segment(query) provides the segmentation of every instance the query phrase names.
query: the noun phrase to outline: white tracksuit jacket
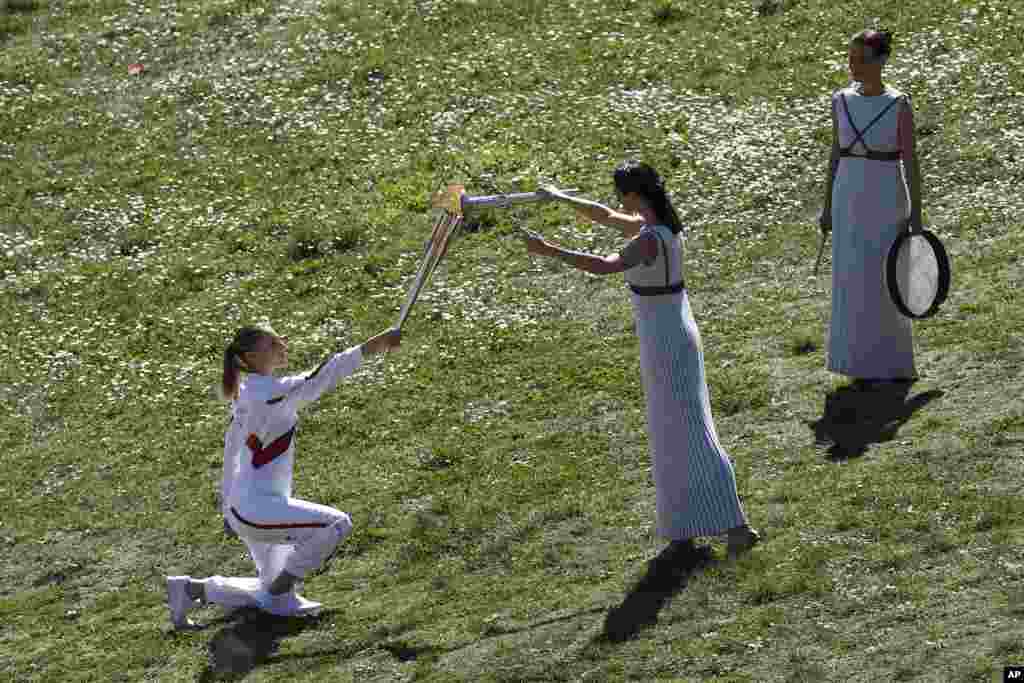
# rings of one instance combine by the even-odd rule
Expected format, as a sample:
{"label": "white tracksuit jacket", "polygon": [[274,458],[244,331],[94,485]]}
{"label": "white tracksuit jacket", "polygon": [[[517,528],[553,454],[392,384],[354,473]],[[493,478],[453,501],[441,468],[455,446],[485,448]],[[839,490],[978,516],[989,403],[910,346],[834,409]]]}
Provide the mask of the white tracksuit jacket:
{"label": "white tracksuit jacket", "polygon": [[361,366],[363,359],[360,345],[334,355],[313,371],[305,374],[282,377],[252,374],[241,384],[239,396],[232,404],[232,420],[225,435],[222,486],[222,500],[225,512],[241,497],[256,494],[291,497],[294,460],[294,448],[299,408],[334,388],[340,380],[352,374]]}

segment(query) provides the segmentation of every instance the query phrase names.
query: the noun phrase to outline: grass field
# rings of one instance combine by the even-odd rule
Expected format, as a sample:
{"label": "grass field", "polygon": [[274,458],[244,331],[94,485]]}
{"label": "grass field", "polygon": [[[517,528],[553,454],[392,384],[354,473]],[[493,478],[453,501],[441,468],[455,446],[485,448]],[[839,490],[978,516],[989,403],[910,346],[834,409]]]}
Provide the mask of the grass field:
{"label": "grass field", "polygon": [[[864,0],[836,4],[819,0],[374,0],[206,0],[0,0],[0,395],[8,409],[0,412],[0,679],[17,681],[991,681],[1024,659],[1024,543],[1021,266],[1024,243],[1024,9],[1014,0]],[[251,574],[244,546],[223,536],[217,498],[226,407],[212,398],[223,348],[239,323],[266,318],[290,338],[295,370],[315,366],[326,352],[358,343],[394,321],[429,231],[429,194],[447,183],[462,182],[474,193],[529,190],[550,181],[611,203],[610,170],[633,155],[661,169],[687,227],[687,280],[704,344],[713,409],[748,515],[767,540],[739,562],[726,562],[720,542],[688,581],[653,586],[643,578],[663,543],[652,535],[653,506],[636,338],[621,278],[596,279],[526,256],[515,230],[526,225],[574,248],[616,250],[616,235],[550,205],[485,212],[458,239],[412,314],[400,352],[377,360],[304,414],[297,459],[296,495],[348,510],[357,526],[330,570],[303,590],[329,607],[317,620],[281,619],[200,609],[201,632],[171,632],[164,600],[164,575]],[[828,271],[812,276],[829,135],[828,96],[846,82],[846,37],[877,20],[897,34],[886,81],[914,95],[927,222],[944,239],[954,264],[953,289],[939,316],[914,327],[920,380],[907,391],[864,394],[823,369],[830,292]]]}

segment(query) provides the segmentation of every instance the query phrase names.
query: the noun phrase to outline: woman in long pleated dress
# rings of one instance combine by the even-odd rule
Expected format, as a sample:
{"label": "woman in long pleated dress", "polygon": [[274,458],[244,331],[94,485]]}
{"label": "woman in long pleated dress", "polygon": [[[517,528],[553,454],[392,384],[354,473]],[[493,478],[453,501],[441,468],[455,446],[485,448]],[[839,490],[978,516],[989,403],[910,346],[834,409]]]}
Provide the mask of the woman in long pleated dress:
{"label": "woman in long pleated dress", "polygon": [[866,30],[852,37],[848,50],[849,68],[853,84],[832,94],[833,141],[820,229],[833,232],[832,304],[828,340],[828,370],[853,378],[861,386],[883,381],[907,382],[916,377],[911,323],[892,303],[884,279],[885,259],[892,244],[908,224],[920,229],[922,219],[920,174],[915,142],[913,112],[908,96],[882,83],[882,69],[892,49],[889,32]]}
{"label": "woman in long pleated dress", "polygon": [[640,347],[640,357],[647,412],[647,429],[656,493],[656,534],[671,541],[670,553],[683,551],[682,558],[695,550],[694,538],[727,535],[727,552],[732,557],[754,545],[760,536],[749,526],[738,496],[732,463],[718,439],[711,413],[705,377],[701,339],[683,283],[681,224],[656,171],[644,163],[626,162],[614,171],[614,184],[624,210],[618,212],[598,203],[548,188],[543,189],[551,198],[569,204],[587,219],[618,229],[629,241],[620,252],[605,256],[567,250],[530,233],[526,238],[529,253],[556,258],[579,270],[600,275],[624,272],[631,294]]}

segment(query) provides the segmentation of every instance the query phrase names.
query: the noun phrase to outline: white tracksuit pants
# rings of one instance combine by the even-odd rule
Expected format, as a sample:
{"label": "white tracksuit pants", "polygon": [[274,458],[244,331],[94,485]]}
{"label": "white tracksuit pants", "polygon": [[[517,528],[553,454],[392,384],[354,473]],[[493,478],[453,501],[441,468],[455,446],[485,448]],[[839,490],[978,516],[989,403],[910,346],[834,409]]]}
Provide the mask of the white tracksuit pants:
{"label": "white tracksuit pants", "polygon": [[227,513],[229,523],[246,545],[258,571],[258,577],[234,577],[212,576],[205,581],[207,601],[229,607],[256,606],[253,594],[258,589],[266,590],[283,569],[300,578],[322,567],[353,528],[348,514],[331,507],[294,498],[274,495],[254,494],[233,502]]}

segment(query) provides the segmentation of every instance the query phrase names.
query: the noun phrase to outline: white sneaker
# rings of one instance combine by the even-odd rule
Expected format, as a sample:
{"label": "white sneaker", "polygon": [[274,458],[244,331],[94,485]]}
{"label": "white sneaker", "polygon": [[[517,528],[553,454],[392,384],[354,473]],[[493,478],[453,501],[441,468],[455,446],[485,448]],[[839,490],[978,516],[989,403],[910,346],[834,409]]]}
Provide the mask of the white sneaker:
{"label": "white sneaker", "polygon": [[187,584],[191,577],[187,576],[169,576],[166,580],[167,599],[171,621],[175,629],[184,629],[195,628],[195,623],[190,620],[187,615],[188,611],[194,606],[195,602],[187,593]]}
{"label": "white sneaker", "polygon": [[264,591],[259,591],[257,602],[262,610],[277,616],[306,616],[316,613],[322,607],[321,603],[308,600],[293,591],[279,595],[272,595]]}
{"label": "white sneaker", "polygon": [[273,604],[274,596],[264,589],[258,589],[253,592],[253,599],[256,604],[256,607],[262,610],[266,610]]}

